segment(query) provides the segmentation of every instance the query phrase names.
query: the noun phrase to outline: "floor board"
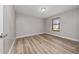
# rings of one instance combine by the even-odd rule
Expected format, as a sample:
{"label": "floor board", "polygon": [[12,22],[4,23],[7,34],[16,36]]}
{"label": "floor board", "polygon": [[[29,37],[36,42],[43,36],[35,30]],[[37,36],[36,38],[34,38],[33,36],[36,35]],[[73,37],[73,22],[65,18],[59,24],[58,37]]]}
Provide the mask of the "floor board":
{"label": "floor board", "polygon": [[79,52],[79,42],[72,41],[67,39],[61,38],[54,36],[46,34],[41,34],[39,35],[38,35],[27,37],[16,39],[15,43],[11,52],[11,54],[78,54]]}

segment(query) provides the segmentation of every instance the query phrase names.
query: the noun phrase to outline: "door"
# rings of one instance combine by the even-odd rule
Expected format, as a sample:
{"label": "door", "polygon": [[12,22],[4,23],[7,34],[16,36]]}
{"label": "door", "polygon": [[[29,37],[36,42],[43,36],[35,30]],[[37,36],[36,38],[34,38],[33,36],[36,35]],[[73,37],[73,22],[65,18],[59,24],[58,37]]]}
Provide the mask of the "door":
{"label": "door", "polygon": [[8,53],[10,45],[10,39],[9,41],[10,37],[9,36],[11,35],[9,35],[11,31],[10,30],[9,25],[10,27],[10,22],[9,21],[10,17],[9,12],[11,12],[7,9],[9,9],[6,4],[5,6],[4,4],[3,9],[3,31],[4,39],[3,37],[4,41],[3,43],[4,53],[7,54]]}
{"label": "door", "polygon": [[14,6],[4,5],[6,6],[0,5],[0,54],[3,53],[8,53],[11,46],[13,42],[16,38],[16,28],[15,23],[16,25],[15,19],[15,15]]}
{"label": "door", "polygon": [[4,43],[4,52],[5,54],[10,53],[12,45],[12,44],[16,38],[16,26],[15,17],[15,13],[14,6],[10,5],[4,5],[3,8],[4,6],[3,11],[3,29]]}
{"label": "door", "polygon": [[4,6],[0,5],[0,54],[4,53],[3,52],[3,40],[1,32],[2,34],[3,32],[3,7]]}

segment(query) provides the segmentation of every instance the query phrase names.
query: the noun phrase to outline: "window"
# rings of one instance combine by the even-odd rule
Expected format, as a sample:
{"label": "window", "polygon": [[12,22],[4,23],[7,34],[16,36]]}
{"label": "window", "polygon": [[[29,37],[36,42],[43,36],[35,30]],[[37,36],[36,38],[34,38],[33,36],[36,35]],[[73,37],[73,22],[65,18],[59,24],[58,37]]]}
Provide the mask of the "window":
{"label": "window", "polygon": [[60,31],[60,17],[59,17],[52,19],[52,30],[55,31]]}

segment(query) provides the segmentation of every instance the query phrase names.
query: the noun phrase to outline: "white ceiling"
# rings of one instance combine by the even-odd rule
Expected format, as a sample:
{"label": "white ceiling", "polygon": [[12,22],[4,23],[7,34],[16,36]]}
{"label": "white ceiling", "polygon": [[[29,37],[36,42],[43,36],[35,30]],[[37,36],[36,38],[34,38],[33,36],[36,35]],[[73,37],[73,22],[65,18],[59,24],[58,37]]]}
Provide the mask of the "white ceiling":
{"label": "white ceiling", "polygon": [[[65,11],[68,10],[69,10],[76,7],[75,5],[16,5],[15,8],[16,13],[19,13],[24,14],[28,16],[31,16],[41,18],[46,18],[54,15]],[[41,8],[46,8],[46,11],[44,12],[41,11]]]}

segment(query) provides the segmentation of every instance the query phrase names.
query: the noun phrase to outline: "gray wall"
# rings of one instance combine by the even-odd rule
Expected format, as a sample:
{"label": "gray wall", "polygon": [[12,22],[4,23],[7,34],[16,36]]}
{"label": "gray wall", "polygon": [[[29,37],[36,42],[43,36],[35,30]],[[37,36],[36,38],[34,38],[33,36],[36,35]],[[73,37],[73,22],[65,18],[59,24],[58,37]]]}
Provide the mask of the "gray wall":
{"label": "gray wall", "polygon": [[[77,8],[73,9],[73,10],[65,11],[66,12],[61,13],[51,17],[50,17],[49,18],[45,20],[46,28],[45,28],[46,33],[52,34],[52,35],[56,35],[61,37],[66,37],[66,38],[69,38],[73,40],[77,40],[78,41],[79,40],[79,35],[77,33],[79,33],[79,29],[76,29],[79,28],[79,26],[78,25],[79,25],[79,22],[76,21],[79,21],[78,17],[79,18],[79,15],[77,13],[78,13]],[[54,18],[54,17],[60,17],[60,22],[61,24],[60,24],[60,32],[54,32],[54,31],[52,31],[52,18]],[[78,25],[77,25],[78,24]]]}
{"label": "gray wall", "polygon": [[4,7],[4,11],[3,20],[4,18],[3,23],[3,28],[4,34],[5,34],[9,35],[5,38],[4,39],[4,53],[8,53],[9,50],[13,42],[16,38],[16,26],[15,17],[15,13],[14,6],[9,5],[5,5]]}
{"label": "gray wall", "polygon": [[16,17],[16,33],[17,39],[19,37],[23,37],[28,36],[40,34],[44,32],[44,21],[41,19],[33,17],[27,16],[23,14],[17,14]]}
{"label": "gray wall", "polygon": [[79,37],[79,5],[77,11],[78,9],[78,14],[77,12],[78,16],[77,24],[78,28],[77,26],[78,29],[77,32],[78,30],[77,34],[78,32],[78,39]]}

